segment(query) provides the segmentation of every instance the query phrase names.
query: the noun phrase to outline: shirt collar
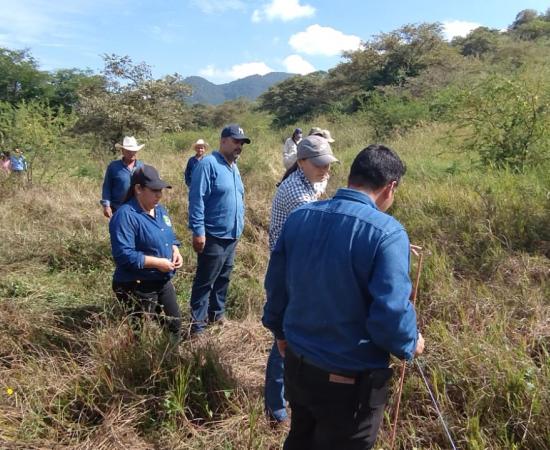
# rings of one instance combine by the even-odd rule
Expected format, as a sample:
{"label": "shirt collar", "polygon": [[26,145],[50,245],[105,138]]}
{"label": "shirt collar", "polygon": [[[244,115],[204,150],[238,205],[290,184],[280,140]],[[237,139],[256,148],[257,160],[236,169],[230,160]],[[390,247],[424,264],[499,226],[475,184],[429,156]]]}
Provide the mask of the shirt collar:
{"label": "shirt collar", "polygon": [[375,203],[370,196],[362,192],[355,189],[347,188],[340,188],[335,194],[334,198],[342,199],[359,202],[373,207],[378,209]]}
{"label": "shirt collar", "polygon": [[[127,202],[136,212],[150,215],[145,211],[143,210],[139,203],[135,195]],[[155,217],[157,217],[158,213],[157,213],[159,205],[154,206],[155,212]]]}
{"label": "shirt collar", "polygon": [[236,163],[235,162],[231,165],[229,165],[229,164],[225,158],[220,152],[221,151],[217,150],[212,153],[214,156],[218,161],[219,162],[227,166],[231,169]]}

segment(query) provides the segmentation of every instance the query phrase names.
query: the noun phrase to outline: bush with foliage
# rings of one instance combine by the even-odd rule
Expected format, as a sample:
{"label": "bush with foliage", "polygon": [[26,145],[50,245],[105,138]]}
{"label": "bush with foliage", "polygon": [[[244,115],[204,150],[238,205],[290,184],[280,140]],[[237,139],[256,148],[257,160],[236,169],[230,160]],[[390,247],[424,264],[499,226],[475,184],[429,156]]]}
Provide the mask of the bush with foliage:
{"label": "bush with foliage", "polygon": [[496,74],[488,77],[480,82],[471,89],[458,91],[456,125],[467,132],[467,136],[463,146],[466,150],[477,153],[482,164],[499,168],[508,167],[516,171],[520,171],[550,157],[550,130],[548,126],[550,119],[550,74],[548,68],[537,71],[533,70],[509,77]]}

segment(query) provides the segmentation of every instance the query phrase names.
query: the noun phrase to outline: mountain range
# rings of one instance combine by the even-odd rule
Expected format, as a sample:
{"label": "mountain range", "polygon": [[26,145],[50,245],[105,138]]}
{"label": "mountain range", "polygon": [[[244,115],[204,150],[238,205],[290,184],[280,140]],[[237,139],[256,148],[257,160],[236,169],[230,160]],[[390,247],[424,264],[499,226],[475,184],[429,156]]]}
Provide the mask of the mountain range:
{"label": "mountain range", "polygon": [[283,72],[272,72],[265,75],[253,75],[227,83],[217,85],[199,76],[191,76],[184,79],[184,82],[190,85],[193,90],[193,94],[185,98],[186,102],[193,104],[198,103],[215,105],[242,97],[252,100],[254,100],[267,90],[273,85],[295,75],[294,74]]}

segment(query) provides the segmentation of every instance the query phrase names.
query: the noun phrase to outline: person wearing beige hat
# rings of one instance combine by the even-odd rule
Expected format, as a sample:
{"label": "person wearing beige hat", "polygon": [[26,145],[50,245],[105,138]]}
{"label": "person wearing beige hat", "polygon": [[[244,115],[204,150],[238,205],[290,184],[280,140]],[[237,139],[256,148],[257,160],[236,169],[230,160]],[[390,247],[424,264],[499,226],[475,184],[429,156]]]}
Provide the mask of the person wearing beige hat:
{"label": "person wearing beige hat", "polygon": [[202,160],[206,152],[210,145],[203,139],[199,139],[192,145],[192,149],[195,153],[195,155],[191,156],[188,161],[186,167],[184,174],[184,180],[187,187],[190,187],[191,183],[192,172],[200,160]]}
{"label": "person wearing beige hat", "polygon": [[103,208],[104,217],[111,218],[114,213],[122,204],[125,196],[131,184],[131,176],[136,169],[143,166],[143,162],[137,159],[137,152],[143,148],[144,144],[138,145],[134,136],[126,136],[123,140],[122,144],[116,143],[115,148],[120,149],[122,153],[122,158],[111,162],[107,168],[104,179],[100,203]]}

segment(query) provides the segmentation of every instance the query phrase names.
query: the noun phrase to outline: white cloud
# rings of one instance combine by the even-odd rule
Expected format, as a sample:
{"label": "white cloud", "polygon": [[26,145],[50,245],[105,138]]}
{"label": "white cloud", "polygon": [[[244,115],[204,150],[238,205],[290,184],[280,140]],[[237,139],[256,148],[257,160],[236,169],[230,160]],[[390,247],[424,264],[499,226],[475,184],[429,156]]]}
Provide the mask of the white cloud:
{"label": "white cloud", "polygon": [[244,1],[240,0],[192,0],[193,4],[205,13],[208,14],[217,13],[229,10],[245,10],[245,5]]}
{"label": "white cloud", "polygon": [[355,50],[359,48],[361,41],[359,37],[352,35],[346,35],[339,31],[329,27],[323,27],[316,24],[308,27],[305,31],[294,34],[290,37],[289,42],[292,48],[298,52],[313,55],[318,55],[333,56],[338,55],[345,51]]}
{"label": "white cloud", "polygon": [[290,55],[284,59],[283,63],[285,66],[287,72],[299,74],[303,75],[316,71],[315,67],[310,63],[298,55]]}
{"label": "white cloud", "polygon": [[200,75],[211,80],[222,82],[238,79],[257,74],[262,75],[275,71],[263,62],[248,62],[250,63],[245,63],[234,65],[228,70],[219,69],[213,65],[209,65],[199,71]]}
{"label": "white cloud", "polygon": [[449,41],[458,36],[463,37],[467,35],[471,31],[481,26],[481,24],[473,22],[462,21],[456,20],[450,21],[443,21],[443,33],[445,37]]}
{"label": "white cloud", "polygon": [[310,17],[314,15],[316,10],[313,6],[307,4],[305,5],[301,5],[299,0],[273,0],[269,3],[265,4],[259,9],[254,10],[252,17],[252,22],[259,22],[263,20],[267,20],[271,21],[276,20],[281,20],[285,22],[305,17]]}

